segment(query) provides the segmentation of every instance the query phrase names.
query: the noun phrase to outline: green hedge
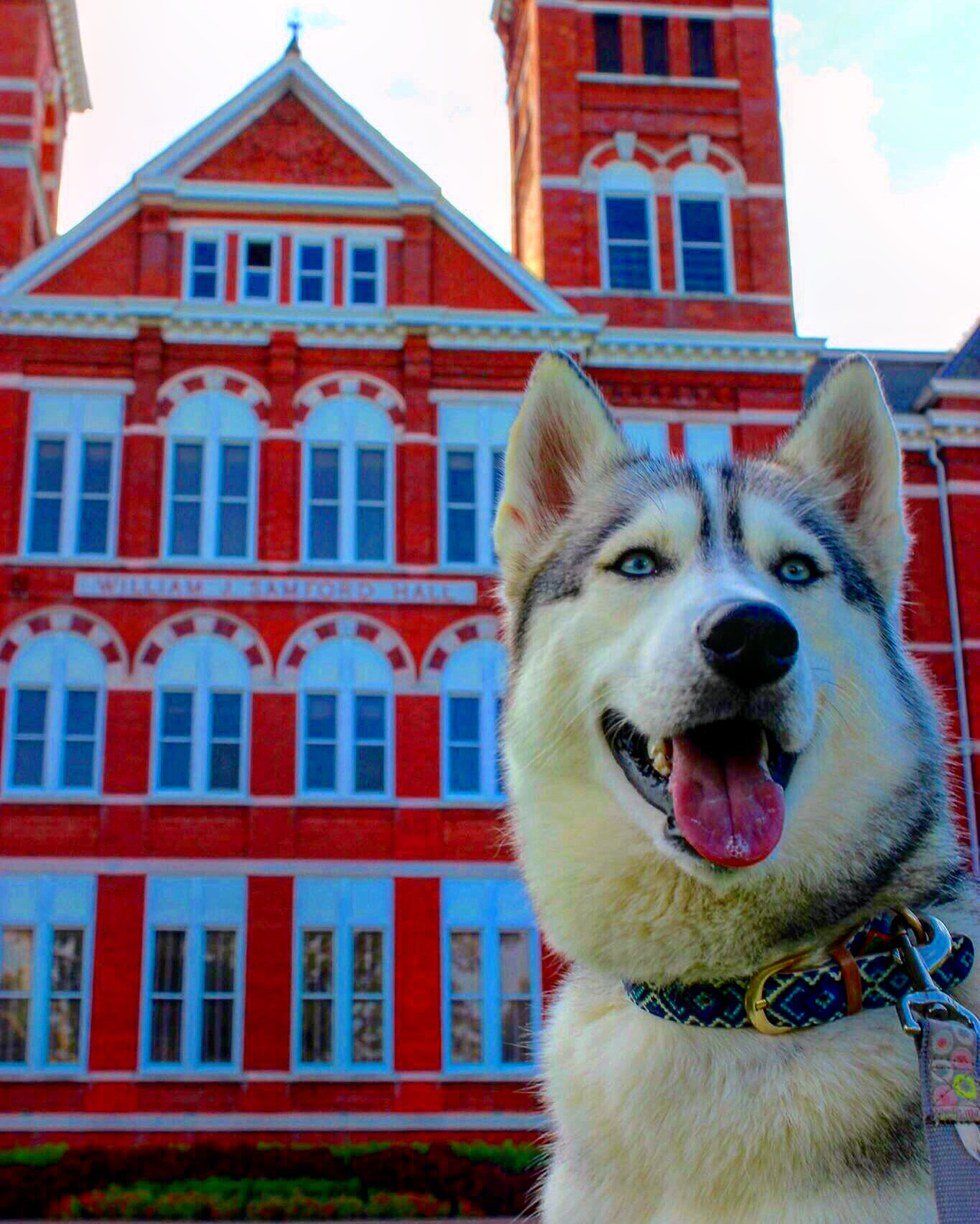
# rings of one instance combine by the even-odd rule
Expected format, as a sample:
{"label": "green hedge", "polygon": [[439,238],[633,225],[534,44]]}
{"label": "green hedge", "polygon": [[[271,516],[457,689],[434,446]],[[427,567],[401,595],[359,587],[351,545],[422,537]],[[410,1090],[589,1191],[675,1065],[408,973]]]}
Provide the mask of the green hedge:
{"label": "green hedge", "polygon": [[204,1143],[74,1149],[62,1143],[0,1150],[0,1219],[119,1219],[216,1220],[441,1218],[447,1215],[519,1215],[531,1205],[544,1160],[543,1148],[526,1143],[372,1143],[337,1145],[302,1143]]}

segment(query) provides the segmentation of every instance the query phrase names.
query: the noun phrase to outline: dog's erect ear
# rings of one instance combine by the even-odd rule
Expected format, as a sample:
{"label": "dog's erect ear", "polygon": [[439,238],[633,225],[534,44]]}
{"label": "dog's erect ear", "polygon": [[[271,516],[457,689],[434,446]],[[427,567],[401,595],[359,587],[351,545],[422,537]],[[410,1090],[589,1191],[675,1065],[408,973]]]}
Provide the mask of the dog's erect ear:
{"label": "dog's erect ear", "polygon": [[906,553],[907,541],[903,512],[901,447],[875,368],[863,356],[854,356],[834,367],[775,456],[776,462],[828,485],[844,520],[849,526],[873,577],[887,597],[895,593]]}
{"label": "dog's erect ear", "polygon": [[626,444],[599,391],[571,358],[557,352],[543,355],[534,367],[520,412],[510,432],[506,456],[504,487],[494,527],[495,547],[507,578],[567,513],[581,485],[610,460],[626,452]]}

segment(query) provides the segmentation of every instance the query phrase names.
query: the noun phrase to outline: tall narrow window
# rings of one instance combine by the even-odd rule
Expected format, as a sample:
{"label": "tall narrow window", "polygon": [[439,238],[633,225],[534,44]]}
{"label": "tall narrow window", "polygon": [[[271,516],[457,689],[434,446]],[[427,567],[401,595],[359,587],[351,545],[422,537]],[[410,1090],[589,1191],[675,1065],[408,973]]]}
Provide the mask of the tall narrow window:
{"label": "tall narrow window", "polygon": [[696,18],[689,20],[688,25],[690,51],[691,73],[692,77],[709,78],[716,76],[715,55],[714,22],[706,19]]}
{"label": "tall narrow window", "polygon": [[150,1032],[150,1061],[161,1064],[180,1063],[183,1049],[183,1018],[184,1008],[186,932],[182,930],[158,930],[154,932]]}
{"label": "tall narrow window", "polygon": [[7,789],[55,793],[95,791],[99,781],[105,681],[105,657],[88,642],[71,633],[52,633],[36,638],[19,651],[11,670],[10,686],[11,702],[6,778]]}
{"label": "tall narrow window", "polygon": [[540,1020],[540,955],[530,902],[519,880],[443,880],[442,899],[445,1042],[444,1057],[446,1068],[525,1072],[535,1059],[535,1039]]}
{"label": "tall narrow window", "polygon": [[382,305],[381,266],[381,249],[378,243],[367,244],[348,242],[348,303],[355,306]]}
{"label": "tall narrow window", "polygon": [[60,551],[62,515],[64,500],[66,442],[62,439],[38,438],[35,443],[28,551],[33,554],[56,554]]}
{"label": "tall narrow window", "polygon": [[506,1064],[526,1064],[532,1061],[532,997],[530,934],[527,930],[501,932],[499,936],[501,1030],[501,1061]]}
{"label": "tall narrow window", "polygon": [[607,73],[622,73],[622,53],[620,19],[619,14],[602,14],[596,13],[594,17],[595,65],[596,71]]}
{"label": "tall narrow window", "polygon": [[218,301],[222,294],[222,266],[224,239],[216,236],[200,237],[191,236],[188,243],[187,295],[191,300]]}
{"label": "tall narrow window", "polygon": [[303,518],[303,554],[308,561],[371,565],[386,564],[391,556],[392,513],[392,425],[386,413],[365,399],[343,396],[323,401],[309,412],[304,428],[306,443],[304,450],[305,512]]}
{"label": "tall narrow window", "polygon": [[326,241],[297,241],[296,246],[295,287],[294,292],[295,300],[302,304],[331,304],[333,297],[331,285],[330,244]]}
{"label": "tall narrow window", "polygon": [[200,1060],[202,1064],[224,1064],[232,1062],[233,1052],[237,934],[231,930],[204,930],[204,977],[202,1003],[201,1045]]}
{"label": "tall narrow window", "polygon": [[380,1064],[384,1058],[384,932],[379,930],[360,930],[353,933],[352,1018],[352,1062],[360,1064]]}
{"label": "tall narrow window", "polygon": [[328,1064],[333,1061],[334,975],[334,932],[330,930],[309,930],[302,933],[301,1061],[305,1063]]}
{"label": "tall narrow window", "polygon": [[642,23],[644,74],[665,77],[669,75],[668,40],[667,18],[659,16],[643,16]]}
{"label": "tall narrow window", "polygon": [[607,281],[610,288],[637,291],[650,291],[653,285],[653,271],[649,196],[606,195],[603,199],[606,242]]}
{"label": "tall narrow window", "polygon": [[240,399],[222,391],[202,391],[188,396],[173,412],[168,422],[170,472],[164,534],[167,556],[176,559],[239,561],[250,559],[254,551],[255,474],[258,426],[254,412]]}
{"label": "tall narrow window", "polygon": [[450,1058],[452,1063],[460,1065],[476,1065],[484,1062],[482,943],[480,930],[452,930],[449,937],[450,977]]}
{"label": "tall narrow window", "polygon": [[224,639],[194,636],[184,638],[168,649],[157,665],[155,787],[158,792],[191,795],[240,795],[246,790],[246,778],[249,669],[246,661],[236,648]]}
{"label": "tall narrow window", "polygon": [[0,890],[0,1068],[15,1067],[40,1072],[76,1069],[84,1063],[87,1016],[87,984],[86,961],[95,897],[95,878],[83,875],[64,876],[33,873],[26,875],[5,875]]}
{"label": "tall narrow window", "polygon": [[444,793],[447,797],[474,798],[495,801],[502,800],[499,758],[499,721],[502,695],[505,683],[505,653],[497,641],[476,641],[461,647],[452,654],[443,669],[443,696]]}
{"label": "tall narrow window", "polygon": [[392,675],[389,661],[364,642],[344,638],[322,644],[305,657],[300,672],[300,786],[305,793],[351,798],[387,795],[391,789],[391,759]]}
{"label": "tall narrow window", "polygon": [[276,269],[275,244],[271,238],[256,238],[244,237],[241,242],[242,250],[242,264],[240,288],[240,296],[243,301],[253,301],[268,302],[273,300],[275,296]]}
{"label": "tall narrow window", "polygon": [[147,882],[146,907],[148,931],[141,1063],[144,1069],[177,1071],[204,1070],[211,1072],[234,1069],[239,1060],[240,1000],[241,984],[240,944],[245,915],[245,882],[241,877],[150,877]]}
{"label": "tall narrow window", "polygon": [[218,506],[218,555],[227,558],[244,557],[248,552],[249,496],[251,449],[247,444],[222,444],[220,450],[219,499]]}
{"label": "tall narrow window", "polygon": [[0,1064],[22,1064],[27,1062],[31,995],[34,964],[34,932],[30,928],[4,927],[0,931]]}
{"label": "tall narrow window", "polygon": [[375,1072],[390,1065],[391,1051],[390,1013],[391,1001],[390,934],[393,902],[392,885],[389,879],[336,879],[297,879],[295,920],[299,931],[296,999],[295,1060],[307,1069],[345,1072],[352,1075]]}
{"label": "tall narrow window", "polygon": [[443,440],[441,486],[441,558],[446,565],[476,566],[486,571],[497,567],[493,542],[493,524],[503,487],[506,440],[514,415],[512,409],[493,406],[453,406],[440,408],[440,433]]}
{"label": "tall narrow window", "polygon": [[30,556],[93,558],[109,555],[112,543],[116,440],[122,417],[122,396],[99,393],[39,392],[32,395],[30,437],[26,458],[24,550]]}
{"label": "tall narrow window", "polygon": [[726,262],[726,248],[721,198],[679,197],[678,205],[680,227],[682,283],[684,291],[690,293],[726,293],[728,289]]}

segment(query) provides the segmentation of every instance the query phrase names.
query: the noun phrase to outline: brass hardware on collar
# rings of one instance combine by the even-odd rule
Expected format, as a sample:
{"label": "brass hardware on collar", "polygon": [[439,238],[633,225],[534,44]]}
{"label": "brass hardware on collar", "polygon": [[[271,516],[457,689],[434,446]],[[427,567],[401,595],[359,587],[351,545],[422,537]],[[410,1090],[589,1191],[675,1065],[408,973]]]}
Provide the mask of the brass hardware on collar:
{"label": "brass hardware on collar", "polygon": [[919,916],[906,906],[895,906],[895,913],[913,934],[918,945],[924,945],[929,942],[930,936]]}
{"label": "brass hardware on collar", "polygon": [[768,1003],[764,996],[765,989],[770,978],[780,972],[794,967],[811,956],[812,952],[807,950],[780,959],[761,969],[751,978],[745,993],[745,1010],[751,1024],[757,1031],[766,1035],[781,1035],[794,1031],[793,1026],[773,1024],[765,1013]]}

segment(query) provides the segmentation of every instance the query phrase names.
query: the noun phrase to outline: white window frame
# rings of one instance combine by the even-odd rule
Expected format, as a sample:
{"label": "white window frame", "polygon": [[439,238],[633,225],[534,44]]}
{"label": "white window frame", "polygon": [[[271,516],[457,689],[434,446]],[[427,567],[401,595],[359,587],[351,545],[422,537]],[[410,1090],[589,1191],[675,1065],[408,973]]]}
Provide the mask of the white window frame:
{"label": "white window frame", "polygon": [[[72,1078],[85,1071],[88,1061],[95,922],[96,878],[89,875],[14,874],[4,876],[0,896],[0,928],[31,929],[33,938],[30,986],[28,992],[28,1034],[26,1058],[23,1062],[0,1062],[0,1079],[21,1077]],[[79,1023],[78,1059],[73,1062],[51,1062],[48,1045],[51,1003],[58,993],[51,989],[51,964],[54,930],[78,929],[83,932]]]}
{"label": "white window frame", "polygon": [[[503,699],[505,689],[506,655],[503,646],[494,640],[481,640],[467,643],[452,654],[444,667],[440,700],[441,718],[441,769],[443,797],[464,805],[469,802],[504,803],[504,791],[497,784],[499,745],[497,706]],[[477,744],[479,763],[480,785],[477,791],[454,791],[451,786],[450,704],[452,698],[475,698],[479,701],[478,714],[479,738]],[[454,672],[468,670],[467,663],[479,669],[479,681],[456,681]]]}
{"label": "white window frame", "polygon": [[[301,665],[297,695],[298,702],[296,776],[298,798],[329,798],[333,801],[370,805],[390,800],[394,793],[395,744],[395,708],[393,675],[389,661],[365,641],[347,638],[334,638],[324,642],[308,654]],[[330,694],[336,698],[336,787],[331,790],[307,786],[305,775],[305,751],[307,739],[307,695]],[[355,786],[355,698],[359,696],[379,696],[385,699],[384,786],[380,791],[356,791]],[[318,679],[310,673],[320,664],[328,663],[335,658],[336,678],[331,681]],[[357,677],[359,660],[365,669],[375,674],[366,684]]]}
{"label": "white window frame", "polygon": [[[653,294],[659,292],[659,256],[656,199],[652,191],[652,184],[649,188],[627,187],[617,187],[612,179],[604,184],[598,195],[599,211],[600,259],[602,286],[607,292],[634,295]],[[641,199],[645,205],[648,228],[648,260],[650,284],[648,289],[613,287],[611,283],[610,260],[610,243],[606,213],[606,203],[610,199]],[[638,241],[630,243],[639,247]]]}
{"label": "white window frame", "polygon": [[[252,432],[225,429],[221,422],[221,400],[227,397],[237,412],[245,407],[239,400],[222,392],[204,391],[192,393],[175,408],[167,429],[162,506],[160,557],[166,563],[188,567],[201,566],[213,567],[222,566],[237,567],[255,562],[257,553],[257,541],[260,426],[253,409],[246,409],[252,416]],[[202,448],[202,472],[199,550],[197,555],[171,553],[171,538],[175,452],[178,444],[200,444]],[[246,520],[246,550],[243,556],[219,556],[217,550],[220,538],[220,492],[221,450],[224,445],[247,446],[249,454],[249,502]],[[179,415],[189,402],[205,396],[213,397],[211,403],[205,406],[206,420],[200,427],[193,428],[182,423]]]}
{"label": "white window frame", "polygon": [[[441,404],[439,410],[438,497],[439,501],[439,551],[440,567],[468,572],[495,573],[498,568],[492,537],[495,513],[494,498],[494,457],[505,453],[509,431],[517,414],[516,406],[488,403],[471,404]],[[449,561],[448,455],[449,451],[473,451],[476,461],[475,479],[476,487],[476,558],[473,562]]]}
{"label": "white window frame", "polygon": [[[146,882],[141,1001],[139,1073],[160,1076],[194,1073],[218,1076],[240,1073],[244,1040],[244,1018],[247,912],[247,880],[239,877],[148,877]],[[232,1059],[225,1063],[203,1061],[200,1054],[204,1007],[205,931],[230,930],[236,933],[232,1047]],[[181,1060],[174,1062],[154,1062],[151,1055],[153,983],[155,932],[162,930],[185,931],[181,1024]]]}
{"label": "white window frame", "polygon": [[[249,794],[251,743],[251,688],[247,661],[239,655],[239,677],[237,685],[222,679],[217,682],[213,680],[214,672],[223,661],[218,656],[225,655],[232,669],[231,653],[238,655],[238,649],[225,640],[199,635],[191,635],[177,641],[158,659],[153,695],[150,791],[154,796],[173,802],[189,801],[213,803],[225,800],[237,802]],[[238,789],[210,789],[208,785],[209,763],[212,744],[212,697],[223,692],[241,696],[241,749]],[[165,787],[160,784],[159,771],[161,763],[164,692],[191,692],[190,769],[190,784],[188,788]],[[193,646],[197,649],[192,661],[194,677],[186,681],[167,681],[166,662],[172,651]]]}
{"label": "white window frame", "polygon": [[[360,238],[355,234],[348,233],[344,239],[344,302],[348,308],[360,311],[383,310],[387,305],[387,287],[386,242],[381,238]],[[373,248],[376,252],[377,300],[373,303],[355,303],[353,296],[353,283],[354,279],[353,256],[355,248]]]}
{"label": "white window frame", "polygon": [[[119,481],[121,467],[123,395],[102,392],[62,392],[34,391],[31,396],[21,515],[20,555],[31,563],[67,559],[79,564],[103,563],[116,555],[118,527]],[[50,552],[30,551],[30,539],[37,452],[37,444],[42,441],[60,441],[65,444],[58,549]],[[82,501],[82,465],[85,442],[108,443],[111,448],[106,544],[104,551],[80,553],[78,547]]]}
{"label": "white window frame", "polygon": [[[674,250],[677,288],[680,293],[694,297],[719,300],[733,296],[737,292],[736,285],[731,219],[730,199],[723,176],[710,165],[686,165],[679,168],[674,177],[671,203],[674,234]],[[726,286],[723,291],[687,290],[684,281],[683,251],[684,245],[681,227],[680,205],[682,200],[705,200],[719,203],[723,248],[722,252]]]}
{"label": "white window frame", "polygon": [[[386,413],[375,404],[358,396],[342,394],[322,401],[310,410],[303,428],[302,451],[302,496],[300,526],[302,564],[322,569],[351,568],[372,571],[386,570],[394,567],[395,446],[393,429]],[[385,557],[380,560],[359,560],[355,557],[357,537],[357,475],[358,453],[360,449],[384,451],[385,468]],[[336,448],[338,452],[338,558],[312,558],[310,551],[309,515],[312,493],[312,452],[314,448]],[[358,416],[367,413],[385,417],[382,427],[376,430],[378,437],[359,437]]]}
{"label": "white window frame", "polygon": [[[105,662],[92,645],[69,633],[52,632],[34,639],[22,648],[11,667],[6,689],[3,788],[9,799],[46,796],[93,796],[101,793],[103,784],[107,687]],[[68,690],[95,690],[95,713],[92,785],[83,787],[66,786],[61,783],[66,738],[65,720]],[[44,690],[47,695],[43,739],[43,779],[41,786],[21,785],[14,783],[17,695],[20,689]],[[70,653],[76,653],[80,664],[84,656],[87,668],[93,668],[93,679],[73,681],[68,678]],[[50,650],[49,669],[35,680],[30,674],[32,657],[39,650]]]}
{"label": "white window frame", "polygon": [[[293,1073],[305,1075],[339,1075],[359,1078],[390,1074],[393,1064],[394,1036],[394,891],[392,879],[304,878],[296,879],[294,910],[292,1062]],[[381,931],[383,939],[382,1005],[383,1059],[377,1063],[354,1062],[352,1018],[355,996],[353,988],[353,936],[360,931]],[[333,932],[332,1031],[332,1058],[328,1061],[303,1061],[302,1026],[304,992],[303,969],[304,936],[307,932],[327,930]]]}
{"label": "white window frame", "polygon": [[[280,252],[282,240],[278,232],[260,231],[244,231],[238,234],[237,268],[237,298],[241,304],[270,304],[280,302]],[[268,296],[251,296],[246,294],[246,255],[247,245],[250,241],[267,242],[271,246],[270,287]]]}
{"label": "white window frame", "polygon": [[[441,882],[441,904],[443,1069],[445,1074],[468,1076],[475,1072],[490,1073],[497,1077],[533,1078],[538,1064],[538,1043],[542,1014],[542,989],[540,940],[530,900],[521,881],[517,879],[444,878]],[[454,1062],[452,1056],[451,1003],[453,996],[451,989],[451,934],[458,931],[476,932],[480,935],[481,971],[480,991],[474,996],[481,1005],[482,1058],[474,1062]],[[499,943],[501,934],[527,931],[531,993],[531,1060],[522,1063],[504,1062],[502,1054],[502,1012],[507,997],[502,991]]]}
{"label": "white window frame", "polygon": [[[319,237],[305,236],[301,233],[293,234],[292,253],[291,297],[293,304],[301,308],[314,309],[331,307],[335,305],[334,275],[334,240],[333,236]],[[321,248],[324,254],[324,269],[323,273],[325,293],[322,302],[311,302],[303,301],[300,296],[300,278],[303,274],[300,265],[300,248],[305,246]]]}
{"label": "white window frame", "polygon": [[[217,304],[225,301],[227,288],[227,233],[221,230],[201,229],[193,229],[186,232],[184,236],[184,249],[182,291],[182,299],[188,302]],[[212,298],[194,297],[191,292],[193,267],[192,254],[195,240],[214,241],[217,245],[216,296]]]}

